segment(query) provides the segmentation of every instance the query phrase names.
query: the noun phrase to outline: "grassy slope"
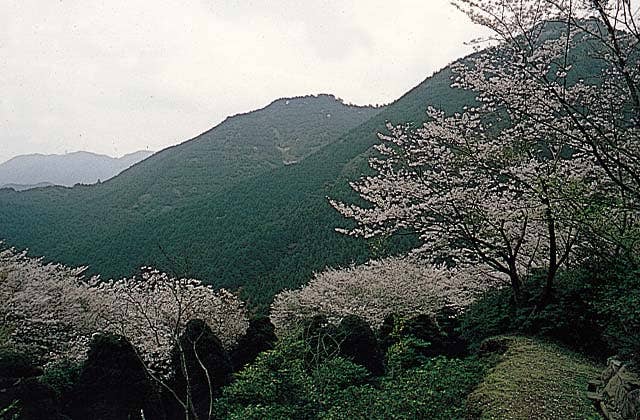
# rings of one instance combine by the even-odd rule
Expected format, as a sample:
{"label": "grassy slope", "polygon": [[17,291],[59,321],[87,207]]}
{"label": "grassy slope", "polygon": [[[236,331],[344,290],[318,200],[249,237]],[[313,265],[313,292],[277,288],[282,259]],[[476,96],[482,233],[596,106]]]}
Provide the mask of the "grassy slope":
{"label": "grassy slope", "polygon": [[469,397],[468,402],[473,411],[482,419],[537,419],[542,420],[597,419],[601,418],[586,397],[587,381],[596,378],[600,375],[602,367],[596,365],[580,356],[554,344],[545,343],[524,337],[506,337],[508,349],[497,366],[490,371],[481,385],[479,385]]}

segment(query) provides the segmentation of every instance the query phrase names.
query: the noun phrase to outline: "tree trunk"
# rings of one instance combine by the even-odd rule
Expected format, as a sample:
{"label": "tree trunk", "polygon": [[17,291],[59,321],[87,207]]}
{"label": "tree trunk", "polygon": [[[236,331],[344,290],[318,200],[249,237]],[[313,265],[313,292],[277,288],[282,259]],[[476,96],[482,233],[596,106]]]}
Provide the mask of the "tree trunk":
{"label": "tree trunk", "polygon": [[511,286],[513,294],[514,303],[519,306],[521,302],[522,292],[523,286],[522,281],[518,273],[514,262],[509,262],[509,275],[511,283]]}
{"label": "tree trunk", "polygon": [[548,196],[548,190],[546,185],[543,185],[543,192],[545,195],[542,201],[545,206],[546,206],[545,213],[549,238],[549,244],[548,267],[545,283],[542,294],[540,298],[539,305],[542,309],[550,302],[552,294],[554,281],[558,268],[557,243],[557,239],[555,225],[555,220],[552,213],[550,200]]}

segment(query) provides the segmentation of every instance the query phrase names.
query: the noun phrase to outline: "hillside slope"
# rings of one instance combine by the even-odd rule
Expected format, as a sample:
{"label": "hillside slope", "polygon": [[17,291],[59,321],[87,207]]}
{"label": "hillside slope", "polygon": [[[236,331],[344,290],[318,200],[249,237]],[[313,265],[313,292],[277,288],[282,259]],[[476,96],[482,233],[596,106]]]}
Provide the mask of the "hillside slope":
{"label": "hillside slope", "polygon": [[[211,256],[218,254],[218,239],[210,235],[203,241],[191,241],[184,238],[184,234],[200,224],[215,225],[224,230],[241,225],[244,212],[260,214],[260,202],[247,203],[241,213],[228,206],[238,220],[222,225],[209,217],[211,207],[225,202],[238,190],[235,185],[252,179],[259,180],[267,173],[279,169],[286,172],[304,163],[306,157],[337,140],[346,132],[380,112],[378,108],[349,106],[329,95],[278,100],[260,110],[231,117],[216,127],[191,140],[158,153],[107,182],[90,186],[79,185],[73,188],[50,188],[19,193],[8,190],[0,191],[0,237],[19,247],[29,247],[32,253],[74,265],[89,265],[93,271],[110,278],[130,273],[142,264],[152,264],[171,269],[173,258],[187,257],[210,268]],[[209,272],[187,269],[182,264],[179,270],[211,280]],[[208,258],[201,262],[201,249],[197,254],[188,250],[201,243],[206,246]],[[185,219],[185,215],[196,215],[197,222]],[[175,230],[179,235],[166,235],[166,229]],[[251,193],[247,193],[242,200],[250,199]],[[259,232],[243,232],[254,236]],[[239,234],[235,239],[242,239],[243,234]]]}
{"label": "hillside slope", "polygon": [[[282,288],[295,287],[305,282],[313,272],[327,266],[361,262],[372,256],[366,243],[336,234],[333,228],[343,222],[328,204],[326,197],[348,194],[346,179],[360,173],[366,166],[366,155],[386,121],[423,121],[427,104],[457,109],[472,100],[471,94],[449,88],[450,71],[445,69],[425,81],[385,109],[356,108],[352,125],[323,126],[306,110],[292,121],[290,132],[277,126],[282,144],[276,143],[276,129],[264,129],[267,124],[279,124],[290,116],[284,110],[296,100],[279,100],[272,105],[276,111],[270,121],[265,114],[270,108],[232,118],[198,138],[160,152],[100,186],[79,186],[73,189],[53,188],[26,193],[2,192],[0,196],[0,236],[16,247],[29,247],[32,253],[73,265],[89,265],[92,271],[107,277],[128,275],[142,265],[151,265],[201,278],[215,285],[243,289],[245,298],[264,305]],[[298,149],[296,157],[307,157],[295,164],[286,165],[279,149],[293,138],[304,138],[309,147]],[[221,142],[224,150],[240,147],[239,155],[248,154],[245,159],[231,160],[218,156],[214,144]],[[326,113],[326,102],[322,107],[322,121],[348,121],[333,109]],[[228,138],[245,139],[241,145],[229,143]],[[335,141],[323,145],[319,135]],[[255,133],[254,137],[244,134],[244,130]]]}
{"label": "hillside slope", "polygon": [[[380,109],[348,107],[330,96],[278,100],[264,109],[230,118],[217,127],[190,141],[158,153],[102,185],[69,189],[51,188],[25,193],[0,191],[0,237],[19,247],[29,247],[32,253],[73,265],[89,265],[92,271],[111,278],[128,275],[142,265],[153,265],[180,275],[193,275],[214,285],[241,289],[245,299],[264,306],[280,289],[297,287],[307,281],[313,272],[331,266],[362,262],[370,257],[407,249],[411,242],[411,237],[371,243],[339,235],[333,229],[346,223],[329,205],[326,197],[342,198],[351,197],[348,182],[367,171],[367,158],[386,122],[419,124],[426,118],[425,109],[431,105],[453,113],[474,102],[473,93],[450,88],[451,68],[447,67],[428,78],[392,104]],[[597,66],[593,60],[584,67],[585,78],[594,72]],[[573,51],[586,56],[586,51]]]}

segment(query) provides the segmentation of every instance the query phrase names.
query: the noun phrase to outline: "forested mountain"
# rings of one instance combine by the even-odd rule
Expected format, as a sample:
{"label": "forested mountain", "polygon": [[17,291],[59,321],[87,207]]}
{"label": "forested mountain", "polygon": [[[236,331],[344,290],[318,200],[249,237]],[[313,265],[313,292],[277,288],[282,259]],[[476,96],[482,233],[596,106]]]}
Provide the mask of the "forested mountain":
{"label": "forested mountain", "polygon": [[72,189],[51,188],[24,193],[5,191],[0,192],[0,236],[14,246],[30,248],[32,255],[42,255],[72,265],[89,265],[91,271],[110,278],[128,275],[142,265],[151,265],[183,275],[191,275],[218,286],[242,289],[244,299],[263,305],[279,290],[298,286],[308,280],[313,272],[328,266],[344,265],[405,248],[411,237],[370,243],[337,234],[333,229],[346,223],[329,205],[326,197],[342,198],[351,193],[347,181],[356,178],[366,170],[366,158],[386,122],[419,124],[426,119],[425,109],[430,105],[452,113],[475,101],[472,92],[450,88],[452,71],[448,66],[427,79],[393,103],[381,109],[347,106],[329,95],[279,100],[261,110],[232,117],[213,129],[185,143],[162,151],[101,185],[76,187]]}
{"label": "forested mountain", "polygon": [[[381,111],[377,108],[349,106],[329,94],[278,100],[263,109],[229,118],[218,126],[189,141],[162,151],[101,185],[43,189],[20,193],[4,189],[0,195],[0,236],[19,247],[29,247],[33,254],[46,254],[59,261],[89,265],[92,271],[108,277],[125,275],[146,263],[204,278],[214,283],[239,285],[244,282],[224,272],[229,269],[249,281],[267,274],[261,262],[269,255],[277,256],[281,249],[288,250],[291,244],[278,242],[265,246],[273,239],[261,237],[272,223],[291,225],[291,218],[269,207],[275,197],[284,205],[287,201],[276,191],[281,189],[292,194],[306,193],[290,190],[298,187],[287,179],[271,178],[271,172],[295,175],[297,166],[306,165],[306,158],[323,147],[336,142],[346,133]],[[241,254],[250,253],[247,259],[232,257],[236,250]],[[268,184],[274,181],[279,184],[272,189]]]}
{"label": "forested mountain", "polygon": [[154,153],[149,151],[138,151],[118,158],[82,151],[60,155],[50,155],[34,154],[18,156],[0,164],[0,188],[12,188],[16,190],[23,190],[51,185],[72,186],[78,183],[89,184],[110,179],[136,163],[145,159]]}

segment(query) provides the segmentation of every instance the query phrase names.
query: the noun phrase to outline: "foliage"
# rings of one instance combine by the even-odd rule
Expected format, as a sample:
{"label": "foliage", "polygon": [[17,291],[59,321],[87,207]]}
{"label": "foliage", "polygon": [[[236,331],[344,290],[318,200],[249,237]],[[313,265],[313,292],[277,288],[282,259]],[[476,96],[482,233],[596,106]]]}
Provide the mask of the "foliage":
{"label": "foliage", "polygon": [[387,371],[391,377],[410,368],[418,366],[430,358],[439,356],[456,357],[462,357],[467,355],[467,343],[459,335],[457,329],[459,321],[456,316],[452,318],[452,314],[444,310],[432,315],[421,314],[410,318],[404,318],[396,315],[386,318],[378,333],[380,341],[386,352],[387,360]]}
{"label": "foliage", "polygon": [[506,333],[511,332],[513,328],[512,322],[516,311],[514,307],[510,289],[502,288],[503,289],[492,290],[487,292],[467,309],[461,318],[461,334],[469,343],[472,350],[477,350],[484,339]]}
{"label": "foliage", "polygon": [[579,356],[554,345],[520,337],[508,338],[508,349],[496,367],[490,370],[483,381],[468,398],[468,405],[475,418],[487,419],[506,418],[570,419],[599,419],[600,417],[593,405],[586,397],[587,382],[600,374],[602,367],[595,365]]}
{"label": "foliage", "polygon": [[[640,133],[640,33],[635,22],[638,13],[627,0],[581,2],[541,0],[523,1],[461,0],[453,2],[475,22],[494,31],[494,45],[453,66],[453,87],[475,92],[477,104],[452,115],[429,106],[427,113],[430,119],[420,129],[408,124],[395,126],[388,122],[387,133],[378,134],[383,143],[376,146],[378,153],[368,160],[374,175],[365,174],[350,184],[361,200],[355,204],[330,198],[331,206],[356,224],[336,231],[365,239],[407,232],[417,233],[423,244],[418,250],[432,263],[442,262],[459,267],[482,265],[509,277],[514,298],[519,301],[525,276],[542,269],[546,274],[540,301],[543,306],[551,296],[557,272],[575,258],[575,248],[594,248],[586,239],[599,238],[605,252],[633,257],[637,254],[640,187],[640,151],[637,140]],[[575,68],[593,68],[588,80],[580,77]]]}
{"label": "foliage", "polygon": [[[599,267],[595,265],[587,268],[562,271],[558,277],[558,286],[547,305],[540,308],[536,294],[525,294],[520,306],[513,305],[509,290],[496,290],[488,292],[468,308],[461,318],[460,332],[470,343],[472,349],[478,349],[484,339],[509,332],[514,333],[543,336],[562,343],[574,349],[601,359],[617,354],[627,359],[639,351],[640,340],[635,332],[640,325],[637,291],[639,287],[637,270],[625,265],[614,267]],[[530,288],[534,290],[544,281],[544,275],[539,275],[527,280],[534,285]]]}
{"label": "foliage", "polygon": [[365,386],[347,389],[326,414],[320,417],[326,419],[414,419],[418,418],[450,420],[467,418],[467,410],[465,402],[466,395],[481,381],[487,366],[485,362],[477,359],[450,359],[443,356],[426,361],[421,367],[408,370],[396,377],[383,379],[379,389],[369,386]]}
{"label": "foliage", "polygon": [[385,368],[383,354],[376,337],[368,324],[363,319],[353,315],[349,315],[342,319],[338,327],[337,333],[340,343],[340,356],[358,365],[365,367],[371,374],[376,376],[384,374]]}
{"label": "foliage", "polygon": [[68,410],[72,400],[75,396],[74,393],[82,371],[82,364],[69,361],[60,361],[60,362],[49,365],[45,370],[40,379],[42,383],[52,388],[56,395],[56,399],[60,402],[61,409],[66,412]]}
{"label": "foliage", "polygon": [[42,383],[35,378],[27,378],[17,386],[16,395],[18,403],[14,406],[15,410],[12,414],[16,413],[14,418],[22,420],[66,420],[64,416],[60,413],[54,390],[50,387]]}
{"label": "foliage", "polygon": [[91,281],[80,281],[84,268],[73,269],[57,264],[43,264],[41,259],[26,258],[25,253],[17,253],[10,249],[0,251],[0,272],[4,274],[0,279],[0,298],[3,303],[0,312],[4,326],[9,332],[8,342],[12,345],[24,348],[34,355],[40,365],[61,359],[82,360],[91,334],[96,331],[98,317],[96,313],[88,311],[92,298]]}
{"label": "foliage", "polygon": [[171,417],[178,417],[182,411],[189,412],[189,418],[202,419],[212,418],[214,400],[221,392],[222,387],[231,382],[232,365],[228,354],[221,342],[213,333],[210,327],[203,320],[191,320],[187,324],[172,353],[173,377],[170,383],[170,387],[178,396],[183,405],[183,409]]}
{"label": "foliage", "polygon": [[308,285],[294,291],[283,291],[275,297],[271,310],[271,318],[276,326],[278,334],[284,333],[305,318],[320,314],[326,316],[332,323],[337,323],[347,315],[356,315],[364,319],[373,327],[379,327],[386,316],[393,313],[403,316],[408,316],[424,313],[434,313],[445,306],[459,310],[473,301],[477,295],[491,286],[501,282],[486,276],[479,270],[451,270],[426,264],[416,259],[393,257],[378,261],[371,261],[367,264],[340,270],[330,269],[315,275]]}
{"label": "foliage", "polygon": [[394,377],[408,369],[417,367],[424,363],[429,359],[425,355],[428,351],[431,344],[428,341],[412,336],[402,337],[389,347],[387,351],[387,368],[390,376]]}
{"label": "foliage", "polygon": [[277,339],[275,332],[275,327],[267,317],[257,317],[249,320],[249,324],[245,333],[238,341],[230,356],[234,367],[234,371],[239,371],[241,368],[255,360],[259,353],[273,349]]}
{"label": "foliage", "polygon": [[225,418],[283,418],[317,419],[420,418],[449,419],[464,418],[465,409],[464,398],[481,380],[488,363],[475,358],[453,359],[442,357],[431,359],[423,358],[421,366],[399,372],[396,376],[382,377],[379,381],[373,380],[365,369],[341,357],[325,358],[313,365],[307,365],[304,354],[315,351],[304,338],[304,331],[297,335],[287,336],[277,344],[276,349],[260,354],[258,359],[236,375],[236,381],[224,389],[223,396],[217,403],[218,414]]}
{"label": "foliage", "polygon": [[73,394],[70,410],[74,419],[106,419],[138,418],[142,409],[147,409],[154,399],[154,390],[145,368],[132,345],[122,336],[98,334],[92,338],[86,361],[83,366]]}
{"label": "foliage", "polygon": [[445,355],[451,357],[458,357],[466,355],[466,342],[460,338],[457,331],[459,323],[458,314],[453,314],[444,310],[442,310],[433,315],[429,315],[421,314],[405,320],[401,325],[398,335],[402,337],[414,337],[429,342],[430,346],[424,354],[431,357],[441,355]]}
{"label": "foliage", "polygon": [[32,359],[26,354],[10,347],[0,347],[0,378],[21,378],[37,376],[42,374],[42,370],[35,367]]}
{"label": "foliage", "polygon": [[293,418],[310,418],[317,409],[317,404],[313,382],[305,367],[305,362],[301,356],[307,350],[302,341],[295,341],[290,343],[284,342],[279,343],[274,350],[268,351],[259,355],[255,362],[247,366],[236,375],[236,380],[223,390],[223,397],[216,402],[219,413],[230,418],[241,418],[251,412],[272,413],[276,412],[287,413]]}
{"label": "foliage", "polygon": [[[587,157],[601,174],[600,189],[593,185],[586,191],[575,190],[566,197],[571,209],[568,217],[580,226],[592,253],[609,255],[616,259],[622,258],[635,259],[638,254],[638,206],[640,174],[638,140],[640,125],[640,65],[640,32],[637,24],[638,8],[626,0],[573,2],[544,0],[523,2],[516,9],[507,2],[461,0],[455,2],[473,21],[492,29],[496,39],[507,47],[507,56],[490,58],[487,54],[461,70],[460,87],[480,92],[482,99],[507,110],[513,127],[532,125],[541,141],[547,142],[549,137],[560,136],[570,154]],[[552,26],[561,31],[562,36],[554,40],[546,34]],[[586,77],[576,69],[589,62],[592,72]]]}
{"label": "foliage", "polygon": [[[144,271],[141,279],[124,279],[114,282],[99,282],[95,279],[86,280],[81,277],[82,269],[74,270],[60,265],[44,264],[40,260],[28,258],[24,254],[16,254],[11,250],[0,251],[0,270],[3,274],[0,284],[0,294],[6,303],[0,312],[11,330],[9,343],[28,350],[36,356],[38,364],[51,367],[63,361],[72,363],[85,360],[88,342],[95,333],[102,332],[121,334],[126,337],[128,348],[117,350],[112,342],[97,342],[93,354],[105,346],[121,352],[130,350],[141,367],[146,380],[151,379],[156,386],[170,393],[176,403],[186,406],[191,402],[181,399],[168,380],[172,373],[171,352],[175,348],[188,353],[188,349],[181,348],[179,338],[191,319],[202,317],[209,332],[214,331],[219,334],[227,348],[231,348],[247,328],[247,316],[243,303],[227,291],[216,291],[194,279],[177,279],[153,270]],[[67,385],[64,371],[61,378],[48,377],[46,380],[61,381],[58,396],[66,404],[64,389]],[[206,357],[209,353],[203,351],[199,356]],[[98,363],[94,370],[104,369]],[[118,372],[111,375],[117,380]],[[97,385],[89,383],[87,387]]]}
{"label": "foliage", "polygon": [[608,281],[604,282],[596,289],[594,299],[590,304],[598,317],[603,339],[611,350],[615,352],[625,359],[633,357],[640,361],[640,337],[637,332],[640,331],[640,272],[637,268],[629,267],[620,267],[609,275]]}
{"label": "foliage", "polygon": [[152,269],[146,269],[139,278],[124,279],[96,284],[94,289],[96,300],[95,308],[105,323],[105,330],[126,336],[141,353],[146,364],[153,373],[167,376],[172,349],[176,346],[183,331],[191,320],[202,319],[221,340],[227,350],[231,349],[246,330],[248,324],[247,315],[243,302],[225,289],[217,291],[198,280],[185,278],[176,278]]}

